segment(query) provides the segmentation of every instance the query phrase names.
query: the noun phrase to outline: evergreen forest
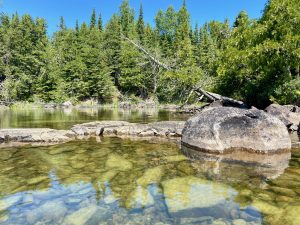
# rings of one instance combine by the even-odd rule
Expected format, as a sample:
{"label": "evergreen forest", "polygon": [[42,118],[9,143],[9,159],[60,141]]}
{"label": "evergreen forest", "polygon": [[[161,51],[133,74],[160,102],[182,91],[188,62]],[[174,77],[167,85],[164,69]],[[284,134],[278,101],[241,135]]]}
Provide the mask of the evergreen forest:
{"label": "evergreen forest", "polygon": [[[300,105],[300,0],[269,0],[263,10],[261,18],[255,19],[250,18],[245,11],[240,12],[234,21],[209,21],[203,25],[192,25],[185,1],[177,12],[171,5],[166,11],[158,10],[153,25],[145,22],[142,4],[138,12],[134,12],[128,0],[124,0],[116,14],[112,15],[109,21],[104,24],[100,13],[93,10],[89,23],[75,23],[73,27],[66,27],[64,17],[60,18],[58,29],[51,37],[47,32],[47,21],[42,18],[34,18],[27,14],[20,16],[16,13],[12,15],[2,13],[0,19],[0,99],[8,101],[53,102],[60,103],[69,100],[76,102],[92,99],[101,104],[111,103],[118,100],[131,99],[152,99],[160,103],[182,103],[189,97],[190,102],[196,101],[198,96],[189,96],[192,90],[197,87],[242,101],[262,109],[272,102]],[[167,65],[168,69],[159,66],[155,60]],[[140,49],[143,48],[149,55]]]}

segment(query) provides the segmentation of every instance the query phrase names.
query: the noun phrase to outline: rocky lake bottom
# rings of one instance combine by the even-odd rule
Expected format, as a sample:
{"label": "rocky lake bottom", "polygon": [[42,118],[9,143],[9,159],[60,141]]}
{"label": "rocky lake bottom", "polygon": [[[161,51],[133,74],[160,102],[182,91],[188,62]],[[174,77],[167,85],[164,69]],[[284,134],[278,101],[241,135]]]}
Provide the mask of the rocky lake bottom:
{"label": "rocky lake bottom", "polygon": [[0,156],[0,224],[66,224],[154,224],[158,225],[177,224],[212,224],[216,225],[231,224],[237,225],[246,224],[298,224],[299,220],[300,200],[300,149],[293,149],[292,154],[284,154],[278,158],[278,164],[255,165],[227,162],[206,157],[192,159],[185,155],[175,142],[142,141],[116,138],[93,138],[85,140],[79,140],[59,145],[44,147],[25,147],[1,149]]}
{"label": "rocky lake bottom", "polygon": [[[202,225],[206,224],[221,225],[256,225],[260,224],[281,225],[300,225],[300,148],[295,148],[290,152],[273,155],[257,155],[242,153],[229,155],[209,155],[182,148],[177,140],[165,141],[154,139],[145,140],[98,137],[72,141],[68,143],[50,146],[25,146],[0,148],[0,225],[54,225],[58,224],[69,225],[153,225]],[[89,108],[82,109],[50,110],[41,109],[0,111],[0,127],[45,127],[59,129],[68,129],[75,124],[98,120],[122,120],[141,123],[172,120],[185,120],[188,116],[165,111],[150,110],[145,111],[108,110]],[[294,135],[293,141],[299,145],[299,138]]]}

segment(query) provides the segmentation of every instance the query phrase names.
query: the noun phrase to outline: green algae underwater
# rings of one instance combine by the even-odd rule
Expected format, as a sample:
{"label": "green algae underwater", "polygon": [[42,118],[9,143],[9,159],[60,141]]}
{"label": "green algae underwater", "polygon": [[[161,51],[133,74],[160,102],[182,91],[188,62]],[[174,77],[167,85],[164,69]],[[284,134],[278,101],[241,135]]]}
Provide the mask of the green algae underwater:
{"label": "green algae underwater", "polygon": [[91,138],[54,146],[40,147],[27,146],[1,149],[0,158],[1,162],[0,169],[0,224],[7,224],[254,224],[299,224],[300,196],[300,176],[300,149],[293,149],[292,154],[285,154],[277,157],[279,163],[272,165],[255,165],[239,163],[235,163],[207,158],[192,159],[181,150],[176,142],[163,142],[155,140],[135,140],[115,138]]}

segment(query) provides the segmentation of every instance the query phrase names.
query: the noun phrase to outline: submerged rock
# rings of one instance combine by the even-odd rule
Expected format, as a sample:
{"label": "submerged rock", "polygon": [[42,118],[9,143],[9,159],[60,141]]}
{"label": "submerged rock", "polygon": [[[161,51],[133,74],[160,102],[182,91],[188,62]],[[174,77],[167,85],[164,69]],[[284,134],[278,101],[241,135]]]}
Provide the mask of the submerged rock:
{"label": "submerged rock", "polygon": [[300,107],[287,105],[288,106],[282,106],[277,104],[273,104],[271,105],[265,109],[266,112],[274,116],[279,119],[292,131],[297,131],[299,126],[300,120],[300,113],[299,108]]}
{"label": "submerged rock", "polygon": [[111,169],[115,169],[121,171],[127,171],[132,169],[133,167],[132,163],[128,160],[127,160],[121,156],[120,156],[116,154],[110,154],[106,162],[106,168]]}
{"label": "submerged rock", "polygon": [[291,149],[291,140],[285,125],[278,119],[260,110],[253,109],[249,110],[227,107],[220,107],[218,108],[210,108],[193,117],[186,122],[182,135],[182,144],[188,147],[209,152],[224,153],[229,150],[248,150],[253,152],[272,153],[282,150],[287,150]]}
{"label": "submerged rock", "polygon": [[34,185],[38,184],[42,182],[46,182],[45,181],[49,182],[50,180],[48,176],[37,176],[39,177],[35,177],[27,180],[27,184],[30,185]]}
{"label": "submerged rock", "polygon": [[188,158],[186,156],[182,155],[176,155],[172,156],[167,156],[163,158],[168,162],[177,162],[186,161]]}
{"label": "submerged rock", "polygon": [[22,196],[20,195],[15,195],[13,196],[12,196],[5,198],[1,200],[0,201],[0,211],[4,211],[17,204],[22,200]]}
{"label": "submerged rock", "polygon": [[100,182],[108,182],[112,180],[118,173],[118,171],[111,170],[109,171],[108,171],[101,175],[99,179]]}
{"label": "submerged rock", "polygon": [[142,177],[138,178],[137,180],[137,184],[140,186],[146,187],[150,184],[157,183],[159,183],[163,174],[163,168],[164,167],[161,166],[152,168],[146,170]]}
{"label": "submerged rock", "polygon": [[148,190],[149,189],[139,186],[129,195],[129,196],[126,202],[126,208],[133,208],[137,209],[138,208],[142,208],[147,207],[154,204],[154,200],[152,195],[151,194]]}
{"label": "submerged rock", "polygon": [[30,224],[34,224],[38,222],[45,221],[50,221],[54,224],[60,224],[62,221],[67,212],[67,209],[65,205],[62,201],[58,200],[56,200],[52,201],[46,202],[37,208],[30,210],[25,214],[27,222]]}
{"label": "submerged rock", "polygon": [[97,206],[95,205],[91,205],[93,206],[87,206],[89,207],[82,208],[67,216],[64,220],[62,224],[65,225],[82,225],[86,224],[91,217],[97,212]]}
{"label": "submerged rock", "polygon": [[163,181],[162,184],[167,206],[170,213],[175,213],[180,211],[185,210],[196,208],[207,208],[215,206],[223,203],[227,200],[231,200],[237,193],[235,190],[228,186],[219,183],[213,182],[190,176],[181,178],[176,178],[169,180]]}

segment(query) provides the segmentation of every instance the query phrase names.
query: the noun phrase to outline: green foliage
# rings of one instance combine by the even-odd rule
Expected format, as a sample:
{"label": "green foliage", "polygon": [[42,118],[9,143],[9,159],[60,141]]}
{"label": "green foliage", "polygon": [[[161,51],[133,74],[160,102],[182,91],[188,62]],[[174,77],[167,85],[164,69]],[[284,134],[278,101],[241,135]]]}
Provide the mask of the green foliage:
{"label": "green foliage", "polygon": [[[130,6],[128,0],[123,0],[118,13],[113,15],[104,26],[101,16],[93,10],[88,24],[76,22],[74,29],[66,27],[64,17],[60,18],[58,31],[49,39],[47,35],[47,24],[43,18],[34,19],[26,14],[20,17],[17,13],[11,16],[0,14],[0,98],[6,100],[29,101],[62,102],[71,99],[75,102],[84,101],[96,101],[104,104],[116,101],[119,94],[134,99],[158,98],[162,102],[184,102],[192,89],[200,86],[227,96],[243,100],[247,103],[262,108],[266,106],[272,101],[284,104],[299,104],[300,80],[300,4],[298,0],[269,0],[260,19],[252,21],[245,11],[240,12],[231,28],[228,20],[207,22],[201,28],[197,25],[192,29],[189,13],[185,1],[177,12],[171,5],[166,11],[159,10],[155,18],[155,27],[145,23],[142,4],[136,20],[134,10]],[[157,59],[171,67],[171,71],[166,71],[160,68],[141,51],[126,40],[124,36],[130,39]]]}
{"label": "green foliage", "polygon": [[139,40],[141,43],[142,44],[143,44],[145,32],[145,25],[143,15],[143,8],[141,3],[140,7],[139,16],[137,23],[137,31],[139,39]]}
{"label": "green foliage", "polygon": [[90,21],[90,27],[89,25],[90,29],[94,29],[96,26],[96,13],[95,9],[93,9]]}
{"label": "green foliage", "polygon": [[280,104],[286,104],[293,103],[299,105],[300,105],[300,78],[297,78],[285,83],[277,88],[274,92],[274,96],[272,96],[272,99]]}
{"label": "green foliage", "polygon": [[273,0],[268,2],[267,6],[261,19],[257,21],[251,21],[245,12],[240,13],[236,20],[234,29],[230,37],[226,43],[226,47],[221,56],[218,69],[219,79],[218,92],[241,99],[252,105],[263,108],[269,104],[271,100],[289,104],[299,104],[296,98],[300,86],[295,84],[299,76],[299,66],[300,62],[299,58],[300,30],[298,29],[300,21],[300,13],[297,9],[300,5],[298,1],[292,0]]}

